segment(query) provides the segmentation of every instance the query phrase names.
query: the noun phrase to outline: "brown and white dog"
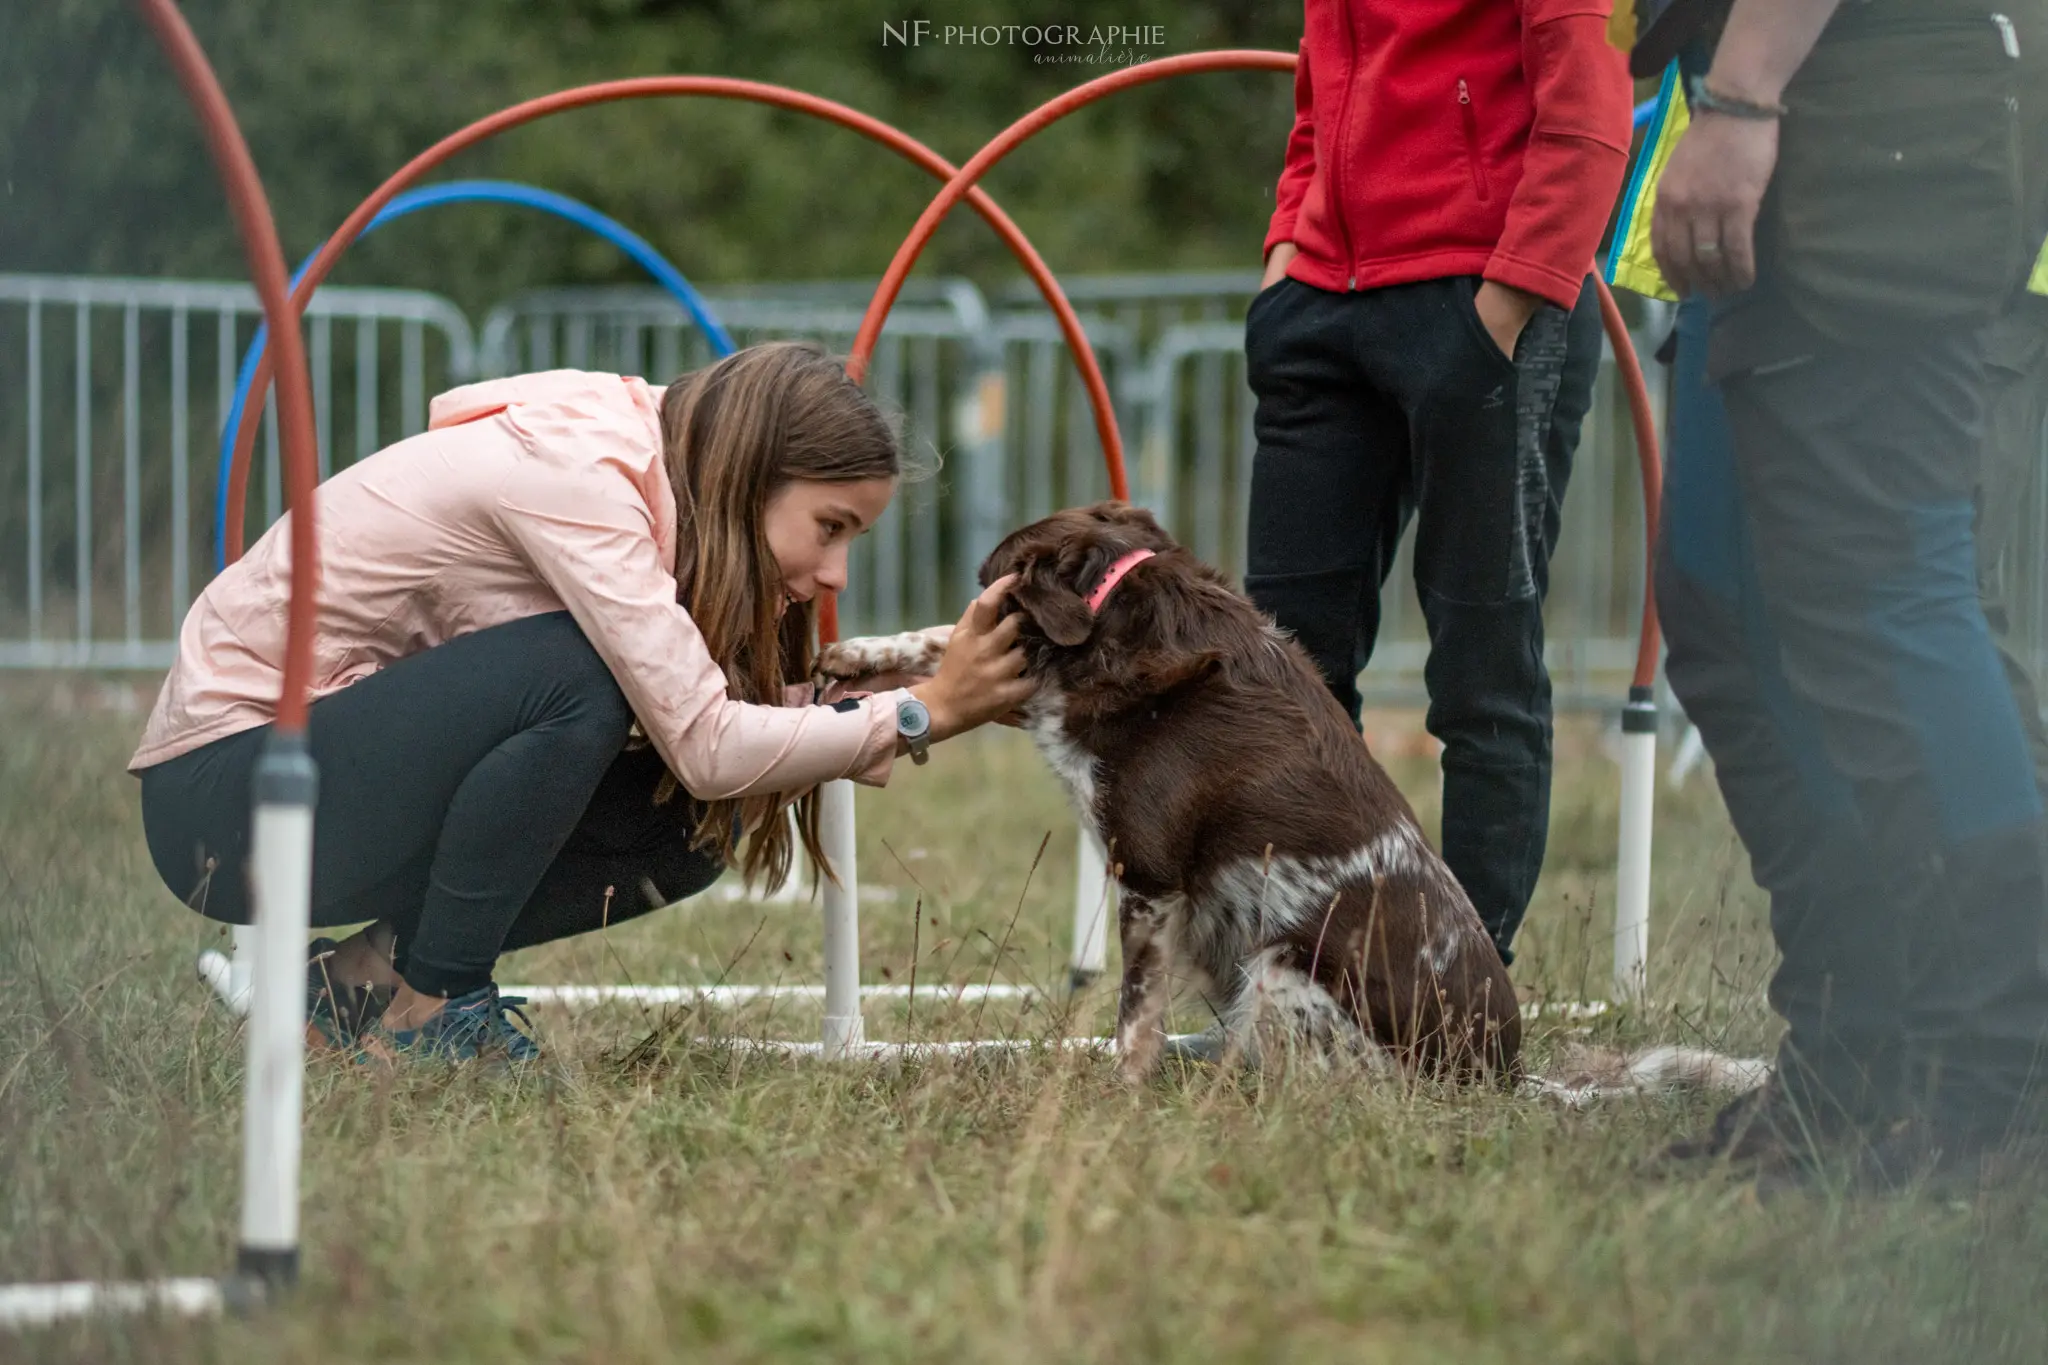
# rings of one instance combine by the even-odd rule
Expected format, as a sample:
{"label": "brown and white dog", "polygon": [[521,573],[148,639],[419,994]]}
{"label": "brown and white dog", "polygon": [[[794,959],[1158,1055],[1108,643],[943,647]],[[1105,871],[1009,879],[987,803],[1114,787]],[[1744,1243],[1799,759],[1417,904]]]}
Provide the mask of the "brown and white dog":
{"label": "brown and white dog", "polygon": [[[1025,709],[1027,729],[1108,851],[1119,889],[1123,971],[1117,1040],[1122,1069],[1133,1080],[1150,1073],[1162,1053],[1164,1012],[1173,979],[1196,983],[1224,1025],[1226,1044],[1255,1062],[1297,1045],[1440,1077],[1519,1079],[1521,1023],[1513,987],[1472,905],[1303,652],[1215,571],[1173,542],[1148,512],[1118,502],[1062,512],[1011,534],[981,566],[982,584],[1017,573],[1005,610],[1024,614],[1020,639],[1039,690]],[[913,670],[910,655],[929,652],[937,632],[853,642],[820,660],[830,676]]]}

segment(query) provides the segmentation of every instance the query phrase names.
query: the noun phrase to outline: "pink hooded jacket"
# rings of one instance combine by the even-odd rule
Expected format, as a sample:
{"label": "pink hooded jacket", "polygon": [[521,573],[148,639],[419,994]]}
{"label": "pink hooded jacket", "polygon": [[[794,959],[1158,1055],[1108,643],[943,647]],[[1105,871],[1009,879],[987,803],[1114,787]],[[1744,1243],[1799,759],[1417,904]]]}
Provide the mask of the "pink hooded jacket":
{"label": "pink hooded jacket", "polygon": [[[658,397],[641,378],[555,370],[468,385],[433,400],[428,431],[387,448],[326,481],[319,491],[320,574],[313,699],[319,700],[400,658],[486,627],[567,608],[610,668],[645,733],[689,795],[704,800],[804,789],[843,776],[881,786],[895,756],[897,690],[868,697],[846,712],[808,704],[809,688],[793,687],[781,708],[732,701],[726,679],[676,595],[676,504],[663,464]],[[282,684],[290,556],[287,515],[204,590],[182,624],[178,654],[129,766],[135,772],[273,719]]]}

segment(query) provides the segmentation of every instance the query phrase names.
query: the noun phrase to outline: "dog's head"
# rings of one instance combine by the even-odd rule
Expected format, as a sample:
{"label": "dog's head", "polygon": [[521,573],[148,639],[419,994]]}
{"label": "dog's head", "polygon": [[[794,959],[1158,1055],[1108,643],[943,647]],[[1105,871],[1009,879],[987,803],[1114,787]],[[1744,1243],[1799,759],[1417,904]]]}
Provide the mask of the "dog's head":
{"label": "dog's head", "polygon": [[1104,579],[1118,559],[1133,550],[1149,550],[1159,555],[1179,548],[1148,511],[1119,502],[1105,502],[1089,507],[1063,510],[1011,533],[984,561],[978,578],[983,587],[1008,574],[1018,575],[1003,612],[1022,611],[1027,617],[1026,630],[1057,646],[1081,646],[1096,632],[1097,618],[1088,605],[1088,596]]}
{"label": "dog's head", "polygon": [[[1204,672],[1226,654],[1232,631],[1244,629],[1243,615],[1256,627],[1256,614],[1216,574],[1178,546],[1148,511],[1118,501],[1065,510],[1011,533],[982,564],[979,581],[985,586],[1006,575],[1017,575],[1002,611],[1025,617],[1020,634],[1033,674],[1056,681],[1064,690],[1096,692],[1106,702],[1160,693]],[[1118,562],[1133,551],[1151,551],[1153,556],[1133,566],[1096,608],[1089,602]]]}

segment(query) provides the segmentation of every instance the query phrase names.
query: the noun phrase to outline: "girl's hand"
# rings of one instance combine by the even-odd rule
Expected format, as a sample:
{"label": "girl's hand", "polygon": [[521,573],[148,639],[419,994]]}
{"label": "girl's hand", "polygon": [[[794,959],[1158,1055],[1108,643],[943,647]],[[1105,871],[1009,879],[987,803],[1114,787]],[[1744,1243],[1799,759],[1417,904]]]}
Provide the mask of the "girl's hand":
{"label": "girl's hand", "polygon": [[1014,712],[1035,692],[1035,684],[1024,677],[1025,659],[1016,642],[1022,619],[1015,614],[998,621],[999,605],[1016,577],[1009,574],[991,584],[968,607],[953,632],[937,674],[930,681],[909,689],[930,710],[933,741],[943,740]]}

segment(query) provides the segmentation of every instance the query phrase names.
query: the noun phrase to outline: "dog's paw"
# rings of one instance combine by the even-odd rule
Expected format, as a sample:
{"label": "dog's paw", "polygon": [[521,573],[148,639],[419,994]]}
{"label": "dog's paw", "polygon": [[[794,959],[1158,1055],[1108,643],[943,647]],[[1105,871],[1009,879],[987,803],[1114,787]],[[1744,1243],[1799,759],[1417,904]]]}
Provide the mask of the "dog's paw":
{"label": "dog's paw", "polygon": [[944,656],[953,628],[950,624],[892,635],[854,638],[825,645],[813,666],[813,680],[820,683],[853,681],[881,676],[927,678],[935,675]]}

